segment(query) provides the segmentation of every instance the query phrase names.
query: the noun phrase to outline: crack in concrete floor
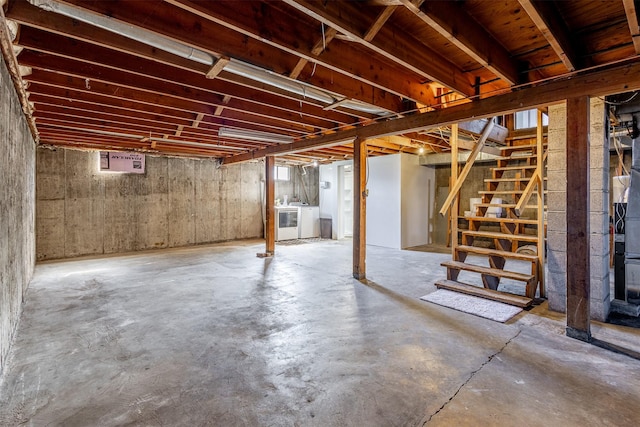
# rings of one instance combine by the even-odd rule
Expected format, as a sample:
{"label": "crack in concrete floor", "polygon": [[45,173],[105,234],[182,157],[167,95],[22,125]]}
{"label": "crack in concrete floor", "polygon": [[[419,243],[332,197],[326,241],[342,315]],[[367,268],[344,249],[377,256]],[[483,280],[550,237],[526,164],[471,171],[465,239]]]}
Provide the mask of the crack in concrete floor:
{"label": "crack in concrete floor", "polygon": [[453,401],[463,388],[473,379],[475,375],[479,372],[487,365],[498,355],[502,353],[510,343],[520,335],[523,330],[519,329],[516,334],[512,337],[498,350],[494,353],[489,356],[486,361],[481,364],[478,368],[471,372],[469,376],[458,388],[449,399],[442,404],[436,411],[428,416],[428,419],[421,421],[420,425],[425,426],[431,421],[433,417],[439,414],[449,403]]}

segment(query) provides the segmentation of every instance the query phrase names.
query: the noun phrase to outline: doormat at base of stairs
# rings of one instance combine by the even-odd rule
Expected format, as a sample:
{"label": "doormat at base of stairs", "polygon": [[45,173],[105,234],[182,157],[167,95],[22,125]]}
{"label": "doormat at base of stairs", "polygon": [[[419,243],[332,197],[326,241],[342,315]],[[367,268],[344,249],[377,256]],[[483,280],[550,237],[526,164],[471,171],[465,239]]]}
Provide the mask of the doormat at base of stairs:
{"label": "doormat at base of stairs", "polygon": [[519,307],[514,306],[491,300],[444,289],[440,289],[436,291],[421,297],[420,299],[426,301],[467,313],[499,322],[504,323],[523,310]]}

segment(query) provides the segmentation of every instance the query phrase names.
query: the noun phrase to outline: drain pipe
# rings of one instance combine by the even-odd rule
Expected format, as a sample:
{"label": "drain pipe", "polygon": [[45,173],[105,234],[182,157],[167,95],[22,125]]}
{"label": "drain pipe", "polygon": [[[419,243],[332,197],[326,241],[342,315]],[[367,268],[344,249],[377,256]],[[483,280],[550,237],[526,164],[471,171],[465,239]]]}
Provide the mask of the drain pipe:
{"label": "drain pipe", "polygon": [[[207,52],[170,39],[133,25],[75,6],[53,0],[27,0],[33,5],[41,9],[63,15],[146,44],[181,57],[206,65],[212,66],[218,59]],[[233,59],[223,68],[227,72],[265,84],[317,101],[330,105],[340,101],[342,107],[379,116],[385,116],[394,113],[369,104],[354,100],[345,100],[339,95],[320,90],[314,87],[238,60]]]}

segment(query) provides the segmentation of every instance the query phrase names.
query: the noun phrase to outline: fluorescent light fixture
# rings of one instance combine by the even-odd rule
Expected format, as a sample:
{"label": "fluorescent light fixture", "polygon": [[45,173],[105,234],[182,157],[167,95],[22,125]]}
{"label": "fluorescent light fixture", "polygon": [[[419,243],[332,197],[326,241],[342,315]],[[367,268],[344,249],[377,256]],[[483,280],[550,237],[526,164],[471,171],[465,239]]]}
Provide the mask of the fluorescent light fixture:
{"label": "fluorescent light fixture", "polygon": [[[187,45],[151,31],[80,7],[55,0],[28,0],[31,4],[44,10],[57,13],[146,44],[162,50],[205,65],[213,66],[218,59],[207,52]],[[379,116],[395,115],[393,112],[361,101],[350,99],[342,99],[342,96],[276,73],[232,58],[224,67],[224,71],[262,83],[308,98],[330,105],[334,104],[339,101],[341,107]]]}
{"label": "fluorescent light fixture", "polygon": [[295,139],[290,136],[280,134],[256,131],[247,130],[225,127],[221,127],[218,132],[219,137],[225,138],[254,141],[276,143],[281,144],[292,143]]}

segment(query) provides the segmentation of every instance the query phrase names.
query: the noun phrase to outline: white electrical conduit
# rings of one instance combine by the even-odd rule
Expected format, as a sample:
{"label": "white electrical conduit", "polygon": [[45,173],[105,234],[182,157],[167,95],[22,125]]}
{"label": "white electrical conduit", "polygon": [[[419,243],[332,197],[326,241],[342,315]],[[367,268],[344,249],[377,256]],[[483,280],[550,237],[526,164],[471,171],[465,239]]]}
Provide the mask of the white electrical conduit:
{"label": "white electrical conduit", "polygon": [[[59,2],[55,0],[27,0],[33,5],[47,11],[57,13],[146,44],[181,57],[211,66],[216,62],[217,58],[204,51],[194,48],[141,28],[79,7]],[[334,95],[316,88],[241,61],[233,59],[223,68],[227,72],[279,88],[286,91],[330,105],[342,100],[339,95]],[[354,100],[348,100],[340,103],[342,107],[380,116],[392,114],[391,112],[366,103]]]}

